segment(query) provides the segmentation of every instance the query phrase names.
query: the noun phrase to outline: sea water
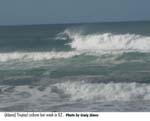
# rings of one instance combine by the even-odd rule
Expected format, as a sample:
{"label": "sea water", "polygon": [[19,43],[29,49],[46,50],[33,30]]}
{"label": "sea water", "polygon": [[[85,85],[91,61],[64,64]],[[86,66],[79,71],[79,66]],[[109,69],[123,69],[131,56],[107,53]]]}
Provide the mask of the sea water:
{"label": "sea water", "polygon": [[150,111],[150,22],[118,22],[114,23],[96,23],[74,24],[64,24],[42,25],[14,26],[0,26],[0,111],[68,111],[66,112],[75,111],[94,111],[98,112],[103,111]]}

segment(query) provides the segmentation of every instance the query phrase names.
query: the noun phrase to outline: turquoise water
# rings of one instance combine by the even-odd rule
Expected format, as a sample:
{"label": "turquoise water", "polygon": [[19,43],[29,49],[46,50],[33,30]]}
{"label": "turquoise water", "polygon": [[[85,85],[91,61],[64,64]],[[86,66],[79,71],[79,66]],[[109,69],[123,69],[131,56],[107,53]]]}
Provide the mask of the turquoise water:
{"label": "turquoise water", "polygon": [[0,111],[150,111],[150,31],[150,22],[125,22],[123,23],[102,23],[80,24],[37,25],[27,26],[1,26],[0,29]]}

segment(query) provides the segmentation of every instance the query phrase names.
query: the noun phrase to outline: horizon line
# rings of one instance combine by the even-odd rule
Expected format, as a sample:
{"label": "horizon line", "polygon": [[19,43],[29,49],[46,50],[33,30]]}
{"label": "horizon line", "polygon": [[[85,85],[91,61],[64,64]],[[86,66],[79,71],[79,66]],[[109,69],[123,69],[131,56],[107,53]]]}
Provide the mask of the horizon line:
{"label": "horizon line", "polygon": [[88,22],[69,22],[55,23],[41,23],[37,24],[39,23],[33,24],[34,23],[28,24],[8,24],[0,25],[0,27],[9,26],[30,26],[45,25],[75,25],[79,24],[77,25],[82,24],[97,24],[95,23],[99,24],[112,23],[125,23],[140,22],[150,22],[150,20],[130,20],[128,21],[102,21]]}

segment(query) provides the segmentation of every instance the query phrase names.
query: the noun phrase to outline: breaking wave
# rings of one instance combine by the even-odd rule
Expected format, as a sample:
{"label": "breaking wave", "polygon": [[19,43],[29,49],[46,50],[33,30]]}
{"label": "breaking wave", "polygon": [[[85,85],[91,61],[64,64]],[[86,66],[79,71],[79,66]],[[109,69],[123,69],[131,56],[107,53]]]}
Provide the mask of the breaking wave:
{"label": "breaking wave", "polygon": [[[39,86],[32,88],[31,88],[28,86],[19,86],[15,87],[15,90],[10,93],[6,91],[11,87],[3,87],[1,86],[0,88],[3,94],[8,93],[9,93],[10,97],[8,98],[12,97],[18,93],[21,93],[20,97],[21,96],[23,96],[22,93],[23,92],[27,94],[28,94],[28,98],[23,98],[28,101],[34,100],[34,102],[39,100],[40,99],[48,97],[52,99],[53,98],[55,98],[52,96],[64,98],[71,101],[85,101],[104,102],[121,101],[125,102],[136,101],[150,101],[150,84],[140,83],[133,82],[129,83],[112,83],[114,82],[108,83],[89,83],[85,81],[68,81],[61,83],[57,83],[49,85],[48,85],[45,87]],[[40,89],[41,87],[42,91]]]}
{"label": "breaking wave", "polygon": [[0,62],[4,62],[14,60],[19,60],[23,61],[21,60],[30,61],[30,60],[34,61],[47,60],[54,59],[69,58],[75,56],[80,55],[80,52],[71,51],[69,52],[25,52],[27,53],[23,52],[19,52],[5,53],[0,53]]}
{"label": "breaking wave", "polygon": [[68,82],[56,84],[56,87],[67,95],[70,95],[72,101],[73,100],[83,100],[88,101],[92,100],[99,101],[127,101],[146,100],[150,100],[150,86],[149,84],[135,83],[136,82],[128,83],[106,83],[98,83],[100,84],[94,83],[87,83],[84,81],[78,82],[72,82],[68,81]]}
{"label": "breaking wave", "polygon": [[150,37],[148,36],[144,36],[132,34],[114,34],[110,33],[98,34],[99,33],[85,35],[80,32],[76,32],[68,30],[66,30],[62,33],[67,36],[73,41],[68,44],[73,48],[77,50],[89,52],[93,52],[104,53],[123,52],[150,52]]}
{"label": "breaking wave", "polygon": [[36,61],[45,60],[58,59],[65,58],[69,58],[83,54],[86,55],[98,56],[106,54],[115,54],[122,53],[135,52],[139,52],[150,53],[150,37],[148,36],[144,36],[132,34],[116,34],[108,33],[100,34],[96,33],[94,34],[90,34],[86,35],[79,31],[77,32],[76,32],[68,29],[63,32],[58,34],[55,38],[57,41],[57,39],[62,40],[68,40],[66,44],[67,46],[68,44],[71,48],[71,50],[69,51],[61,51],[57,52],[53,51],[47,52],[16,52],[4,53],[0,53],[0,62],[3,62],[13,60],[29,60]]}

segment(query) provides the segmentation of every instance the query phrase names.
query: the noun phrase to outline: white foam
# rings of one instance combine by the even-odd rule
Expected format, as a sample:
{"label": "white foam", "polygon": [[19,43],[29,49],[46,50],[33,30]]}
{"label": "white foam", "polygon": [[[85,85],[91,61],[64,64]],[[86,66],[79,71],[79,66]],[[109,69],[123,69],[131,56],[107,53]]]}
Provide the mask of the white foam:
{"label": "white foam", "polygon": [[0,62],[4,62],[14,60],[22,60],[26,61],[30,60],[35,61],[46,60],[55,59],[68,58],[79,55],[82,53],[75,51],[71,51],[69,52],[21,52],[5,53],[0,53]]}
{"label": "white foam", "polygon": [[73,32],[68,30],[65,30],[64,33],[65,34],[67,35],[73,40],[69,45],[73,48],[77,50],[83,51],[94,52],[106,53],[119,52],[136,52],[134,51],[141,52],[150,52],[150,37],[148,36],[144,36],[132,34],[114,34],[110,33],[98,34],[93,34],[85,35],[77,32]]}
{"label": "white foam", "polygon": [[56,84],[57,88],[63,91],[65,94],[70,95],[72,101],[73,100],[78,100],[95,101],[128,101],[145,100],[150,100],[150,84],[146,84],[134,83],[110,83],[106,84],[102,83],[97,84],[91,83],[87,83],[83,81],[84,82],[74,82],[68,81],[68,82]]}

